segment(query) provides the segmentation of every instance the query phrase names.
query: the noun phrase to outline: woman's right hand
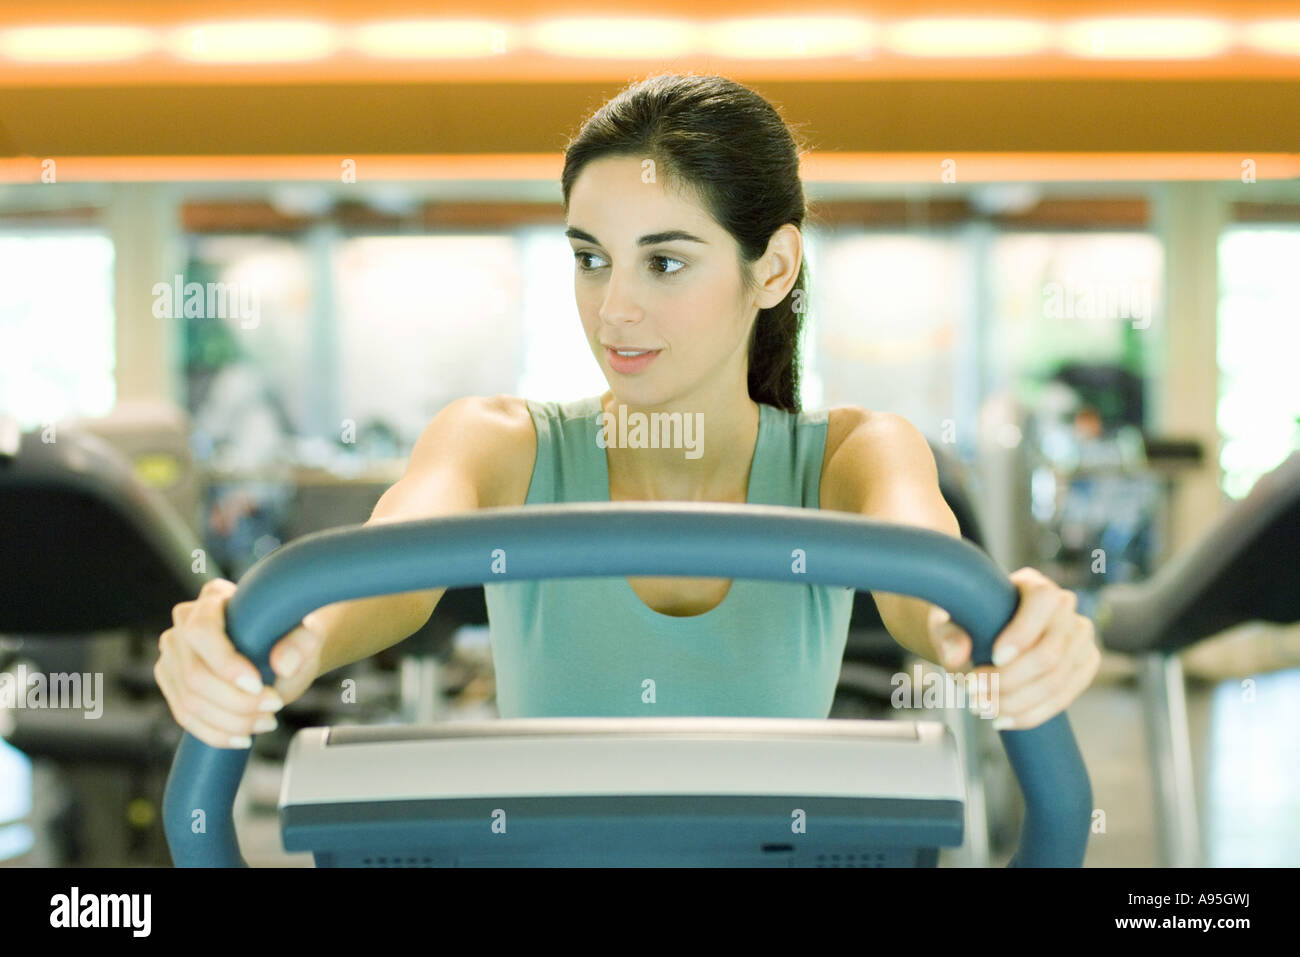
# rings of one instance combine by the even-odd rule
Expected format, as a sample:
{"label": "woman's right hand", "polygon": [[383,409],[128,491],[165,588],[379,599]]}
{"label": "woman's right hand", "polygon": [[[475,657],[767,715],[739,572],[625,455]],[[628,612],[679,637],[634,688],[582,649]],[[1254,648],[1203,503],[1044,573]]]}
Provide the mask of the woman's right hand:
{"label": "woman's right hand", "polygon": [[271,664],[279,678],[273,689],[264,686],[257,668],[236,650],[225,630],[225,607],[237,586],[224,578],[205,582],[197,599],[177,604],[172,611],[173,626],[162,633],[159,640],[160,657],[154,668],[155,678],[177,723],[200,741],[217,748],[251,748],[251,735],[275,729],[274,712],[300,697],[317,677],[323,636],[307,624],[312,616],[279,640],[271,652]]}

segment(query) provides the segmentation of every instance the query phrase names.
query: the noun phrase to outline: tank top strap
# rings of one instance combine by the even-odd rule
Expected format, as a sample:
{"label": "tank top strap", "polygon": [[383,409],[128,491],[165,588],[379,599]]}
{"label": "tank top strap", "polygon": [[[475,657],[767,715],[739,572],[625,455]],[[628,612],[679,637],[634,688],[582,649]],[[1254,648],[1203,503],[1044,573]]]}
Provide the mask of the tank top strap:
{"label": "tank top strap", "polygon": [[525,399],[537,432],[536,460],[525,505],[548,504],[579,501],[608,501],[608,488],[605,476],[604,450],[596,442],[595,430],[599,427],[600,396],[567,401],[539,401]]}

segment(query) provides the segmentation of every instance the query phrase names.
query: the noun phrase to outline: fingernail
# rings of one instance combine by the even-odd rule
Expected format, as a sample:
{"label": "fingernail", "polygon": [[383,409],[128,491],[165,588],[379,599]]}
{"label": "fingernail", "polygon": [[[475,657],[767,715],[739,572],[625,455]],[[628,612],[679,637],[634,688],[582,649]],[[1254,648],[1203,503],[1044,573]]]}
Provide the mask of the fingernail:
{"label": "fingernail", "polygon": [[292,648],[284,650],[280,658],[281,665],[277,669],[277,673],[282,677],[288,677],[294,674],[301,664],[302,660],[298,652]]}
{"label": "fingernail", "polygon": [[992,661],[995,666],[1002,666],[1013,660],[1018,655],[1018,648],[1011,645],[1002,645],[994,651]]}
{"label": "fingernail", "polygon": [[234,748],[247,749],[251,747],[252,742],[250,736],[233,736],[230,740],[231,746]]}
{"label": "fingernail", "polygon": [[996,730],[1004,730],[1012,727],[1014,723],[1013,719],[1006,717],[999,717],[993,721],[993,728]]}
{"label": "fingernail", "polygon": [[284,707],[284,703],[278,694],[274,689],[269,689],[259,705],[259,711],[274,713],[279,711]]}
{"label": "fingernail", "polygon": [[263,686],[259,679],[247,674],[241,674],[235,681],[236,685],[243,690],[251,694],[256,694],[260,692]]}
{"label": "fingernail", "polygon": [[955,638],[949,638],[944,641],[944,656],[946,661],[951,665],[960,664],[961,648],[961,643],[959,639]]}
{"label": "fingernail", "polygon": [[274,717],[268,715],[257,720],[253,727],[253,732],[260,733],[270,731],[276,729],[278,722]]}

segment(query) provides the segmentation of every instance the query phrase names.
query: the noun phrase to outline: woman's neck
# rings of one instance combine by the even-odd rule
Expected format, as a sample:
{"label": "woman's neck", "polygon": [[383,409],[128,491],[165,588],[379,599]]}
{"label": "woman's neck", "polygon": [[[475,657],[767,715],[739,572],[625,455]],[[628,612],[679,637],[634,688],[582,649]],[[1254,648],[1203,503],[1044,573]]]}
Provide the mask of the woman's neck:
{"label": "woman's neck", "polygon": [[748,396],[703,401],[696,399],[650,407],[636,406],[618,398],[608,389],[601,397],[601,406],[605,414],[605,440],[612,499],[729,502],[746,502],[751,464],[756,450],[760,413],[758,404]]}

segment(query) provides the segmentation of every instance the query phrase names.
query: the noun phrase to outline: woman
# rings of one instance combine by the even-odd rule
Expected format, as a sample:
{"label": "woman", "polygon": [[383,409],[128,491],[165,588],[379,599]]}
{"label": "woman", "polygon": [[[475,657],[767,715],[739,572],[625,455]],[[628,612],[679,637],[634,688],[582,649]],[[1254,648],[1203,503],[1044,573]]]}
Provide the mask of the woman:
{"label": "woman", "polygon": [[[604,395],[567,403],[537,403],[507,396],[460,399],[439,413],[415,446],[406,475],[377,504],[371,523],[554,501],[672,500],[792,505],[844,511],[959,535],[956,520],[939,493],[934,459],[922,435],[902,417],[850,407],[806,414],[798,408],[798,353],[807,284],[801,232],[805,209],[795,140],[775,109],[757,94],[722,77],[664,75],[630,86],[595,113],[568,146],[562,180],[567,231],[575,256],[575,293],[585,335],[610,384]],[[853,591],[838,587],[666,577],[513,582],[486,585],[501,714],[506,717],[570,714],[715,714],[826,717],[835,688]],[[312,613],[271,652],[277,687],[268,690],[223,633],[224,605],[236,586],[220,580],[174,611],[175,626],[162,634],[156,675],[180,725],[216,747],[248,747],[251,733],[275,726],[265,715],[301,694],[316,677],[396,643],[426,622],[443,590],[338,603]],[[1062,711],[1091,683],[1100,660],[1090,621],[1076,614],[1074,596],[1027,567],[1011,575],[1023,600],[994,647],[997,686],[1001,726],[1031,729]],[[953,669],[969,660],[970,640],[942,610],[916,599],[877,594],[884,623],[902,646]],[[657,414],[700,425],[693,442],[641,447],[613,425]]]}

